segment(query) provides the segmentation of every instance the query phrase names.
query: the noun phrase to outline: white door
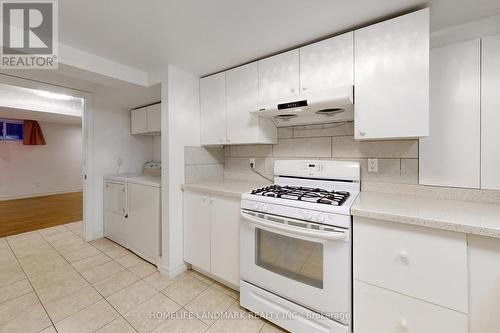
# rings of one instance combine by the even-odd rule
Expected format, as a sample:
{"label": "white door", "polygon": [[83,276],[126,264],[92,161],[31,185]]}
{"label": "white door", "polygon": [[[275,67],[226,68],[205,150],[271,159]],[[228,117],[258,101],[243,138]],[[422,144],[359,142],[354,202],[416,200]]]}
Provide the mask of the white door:
{"label": "white door", "polygon": [[190,264],[210,273],[210,215],[209,196],[201,193],[196,192],[184,191],[183,196],[183,206],[184,215],[183,219],[184,235],[184,260]]}
{"label": "white door", "polygon": [[159,256],[160,248],[160,187],[148,186],[140,184],[128,183],[128,215],[126,232],[128,248],[143,258],[155,264]]}
{"label": "white door", "polygon": [[349,85],[353,85],[354,79],[354,47],[353,32],[350,32],[300,48],[300,89],[301,93],[334,88]]}
{"label": "white door", "polygon": [[500,190],[500,178],[498,173],[500,162],[500,150],[499,146],[500,138],[500,49],[500,35],[484,38],[482,39],[482,73],[481,77],[482,81],[481,102],[481,137],[482,152],[481,157],[481,189]]}
{"label": "white door", "polygon": [[[472,188],[480,188],[480,163],[481,135],[480,131],[481,113],[480,96],[481,92],[480,73],[481,69],[480,56],[480,40],[472,40],[436,48],[431,51],[431,79],[430,132],[428,137],[420,139],[420,153],[419,182],[424,185],[431,185]],[[490,143],[498,149],[497,143]],[[497,127],[494,132],[499,132]]]}
{"label": "white door", "polygon": [[132,110],[131,113],[131,133],[134,134],[139,134],[147,132],[147,125],[148,127],[147,118],[147,108],[139,108],[141,109]]}
{"label": "white door", "polygon": [[159,103],[147,107],[147,124],[148,132],[156,133],[160,133],[161,131],[161,103]]}
{"label": "white door", "polygon": [[106,181],[104,183],[104,210],[110,211],[118,214],[125,215],[126,211],[126,202],[125,183],[122,182]]}
{"label": "white door", "polygon": [[210,232],[211,236],[211,273],[220,278],[235,285],[239,285],[240,277],[239,243],[240,207],[240,199],[220,196],[213,196],[211,199],[210,216],[211,228]]}
{"label": "white door", "polygon": [[127,247],[125,231],[126,222],[126,218],[121,214],[115,213],[104,209],[104,236],[112,240],[125,247]]}
{"label": "white door", "polygon": [[221,73],[200,79],[200,97],[201,119],[201,145],[220,145],[226,143],[226,86],[225,73]]}
{"label": "white door", "polygon": [[283,98],[293,98],[298,96],[299,92],[299,50],[295,49],[284,53],[261,60],[258,62],[259,80],[259,101],[271,101]]}
{"label": "white door", "polygon": [[227,136],[228,142],[233,144],[252,143],[259,141],[259,116],[251,113],[257,109],[258,93],[258,63],[252,63],[227,71],[226,75],[227,114]]}
{"label": "white door", "polygon": [[374,139],[420,137],[427,136],[429,132],[429,8],[415,12],[354,31],[355,49],[355,139]]}

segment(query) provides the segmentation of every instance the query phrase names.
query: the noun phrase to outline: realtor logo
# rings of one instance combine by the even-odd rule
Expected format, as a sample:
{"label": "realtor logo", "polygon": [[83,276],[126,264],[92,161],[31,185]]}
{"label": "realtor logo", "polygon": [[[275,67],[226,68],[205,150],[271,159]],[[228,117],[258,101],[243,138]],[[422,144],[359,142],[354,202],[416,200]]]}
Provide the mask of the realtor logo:
{"label": "realtor logo", "polygon": [[16,0],[1,0],[1,11],[2,29],[1,34],[2,50],[0,68],[4,69],[57,68],[57,52],[58,48],[57,33],[57,0],[14,1]]}

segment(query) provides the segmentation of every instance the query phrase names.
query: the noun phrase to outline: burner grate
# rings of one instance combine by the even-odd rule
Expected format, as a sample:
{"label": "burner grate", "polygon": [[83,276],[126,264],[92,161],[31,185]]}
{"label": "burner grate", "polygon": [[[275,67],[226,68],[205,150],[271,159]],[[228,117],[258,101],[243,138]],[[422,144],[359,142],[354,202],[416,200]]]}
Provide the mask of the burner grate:
{"label": "burner grate", "polygon": [[344,191],[329,191],[319,188],[315,188],[292,186],[271,185],[271,186],[261,188],[252,191],[251,194],[256,195],[294,200],[339,206],[341,206],[349,197],[351,193]]}

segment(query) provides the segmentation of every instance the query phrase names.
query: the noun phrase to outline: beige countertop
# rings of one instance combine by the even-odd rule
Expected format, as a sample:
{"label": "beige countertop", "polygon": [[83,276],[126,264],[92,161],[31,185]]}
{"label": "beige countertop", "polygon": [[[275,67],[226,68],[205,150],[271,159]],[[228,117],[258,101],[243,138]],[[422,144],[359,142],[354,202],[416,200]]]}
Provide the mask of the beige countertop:
{"label": "beige countertop", "polygon": [[270,185],[270,183],[250,181],[236,180],[229,180],[225,180],[215,181],[201,182],[199,183],[185,184],[182,186],[183,190],[187,190],[204,192],[212,194],[222,195],[236,197],[241,197],[241,194],[257,188]]}
{"label": "beige countertop", "polygon": [[391,194],[375,192],[361,192],[351,210],[353,216],[363,217],[427,227],[486,236],[500,238],[500,205],[495,204],[431,198],[407,195]]}

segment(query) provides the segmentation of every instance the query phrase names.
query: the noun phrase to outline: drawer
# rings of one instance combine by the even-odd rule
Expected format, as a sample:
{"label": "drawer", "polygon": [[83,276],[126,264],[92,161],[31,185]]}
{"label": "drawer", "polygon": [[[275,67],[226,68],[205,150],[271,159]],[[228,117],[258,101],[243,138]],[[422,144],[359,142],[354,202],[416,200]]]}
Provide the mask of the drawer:
{"label": "drawer", "polygon": [[461,333],[467,333],[468,325],[467,320],[467,315],[419,300],[364,283],[359,281],[354,281],[354,333],[404,333],[408,332],[417,333],[442,333],[446,332]]}
{"label": "drawer", "polygon": [[465,234],[375,220],[355,217],[353,228],[354,279],[362,281],[465,313],[468,313],[467,253],[466,238]]}

